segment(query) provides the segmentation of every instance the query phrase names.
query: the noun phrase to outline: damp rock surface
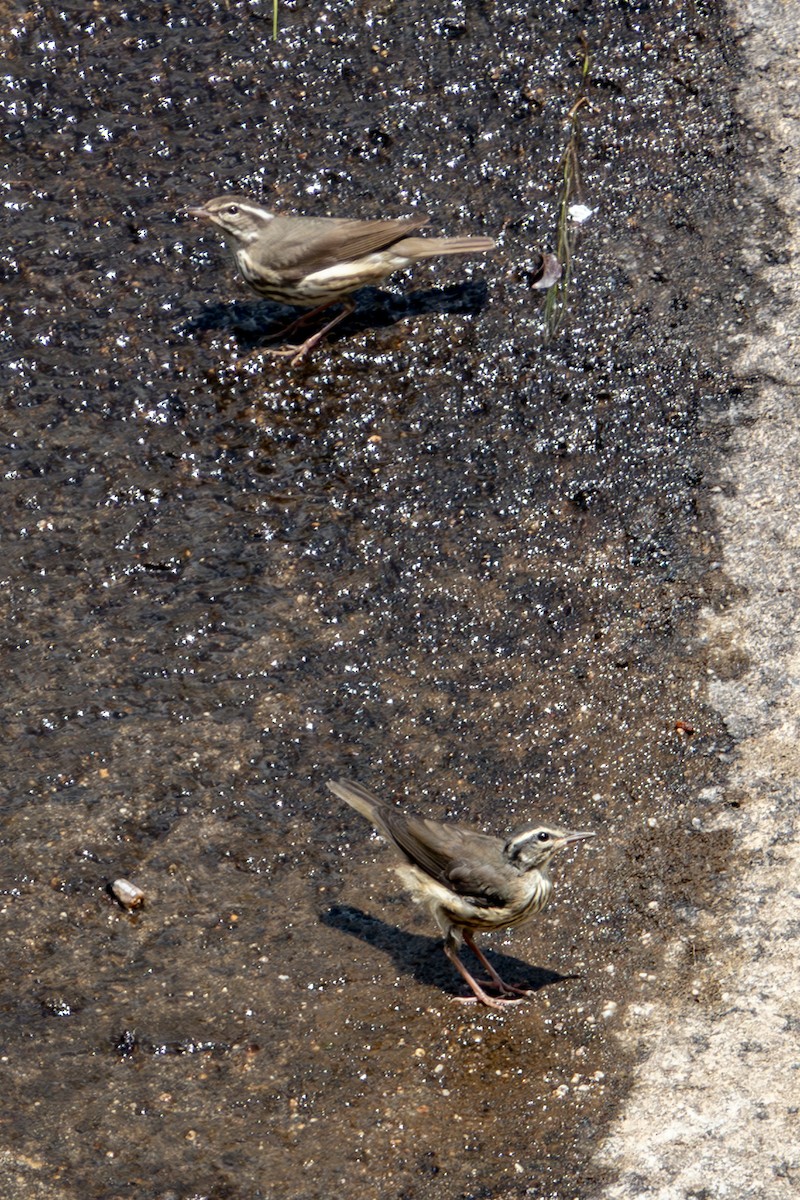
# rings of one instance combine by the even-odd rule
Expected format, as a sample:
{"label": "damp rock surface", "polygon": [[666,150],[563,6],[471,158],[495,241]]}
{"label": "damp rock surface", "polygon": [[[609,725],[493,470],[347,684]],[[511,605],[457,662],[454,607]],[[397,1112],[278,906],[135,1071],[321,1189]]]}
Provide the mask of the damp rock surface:
{"label": "damp rock surface", "polygon": [[[641,1046],[620,1034],[627,1013],[649,1014],[664,996],[692,1013],[719,1001],[694,985],[697,962],[714,951],[713,913],[738,869],[738,799],[725,785],[735,733],[709,701],[707,678],[741,679],[750,661],[738,644],[706,641],[700,612],[730,608],[747,584],[723,563],[714,493],[731,427],[748,409],[732,357],[769,290],[739,246],[743,217],[753,238],[780,239],[781,216],[746,197],[746,129],[730,98],[742,60],[716,6],[392,4],[279,4],[277,40],[269,4],[123,5],[5,6],[2,163],[3,590],[2,901],[4,952],[0,1036],[5,1081],[0,1175],[7,1200],[262,1199],[600,1196],[617,1169],[595,1153],[625,1104]],[[418,811],[500,833],[533,818],[598,831],[595,839],[555,863],[555,901],[532,926],[483,940],[499,970],[535,993],[503,1015],[455,1002],[464,992],[424,916],[406,901],[371,830],[324,787],[343,775]],[[357,313],[297,369],[260,348],[286,315],[248,295],[212,234],[186,218],[185,209],[225,190],[248,193],[283,213],[364,217],[429,213],[432,233],[495,236],[491,258],[432,262],[358,297]],[[572,198],[594,211],[577,232],[566,315],[548,338],[542,293],[533,287],[538,250],[555,248],[566,146],[576,127],[579,180]],[[146,904],[124,912],[107,891],[117,878],[136,880]]]}

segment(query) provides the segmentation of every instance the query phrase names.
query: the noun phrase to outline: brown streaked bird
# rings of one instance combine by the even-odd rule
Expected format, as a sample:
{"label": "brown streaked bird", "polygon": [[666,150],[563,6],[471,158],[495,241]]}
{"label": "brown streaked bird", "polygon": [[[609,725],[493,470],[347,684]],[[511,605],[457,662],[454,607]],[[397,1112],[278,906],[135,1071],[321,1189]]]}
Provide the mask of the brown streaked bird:
{"label": "brown streaked bird", "polygon": [[[394,868],[416,902],[426,905],[444,935],[444,951],[471,989],[476,1000],[494,1010],[519,1001],[531,991],[504,982],[474,941],[475,932],[502,929],[522,924],[547,906],[553,887],[548,868],[553,855],[570,844],[595,836],[589,831],[572,832],[544,824],[526,824],[514,830],[505,840],[453,823],[444,823],[405,812],[380,800],[354,781],[328,781],[327,788],[367,818],[400,854],[402,861]],[[457,953],[463,940],[489,974],[488,981],[477,981],[466,968]],[[486,994],[486,987],[498,993],[497,997]]]}
{"label": "brown streaked bird", "polygon": [[258,295],[283,304],[312,309],[290,325],[283,334],[292,332],[305,321],[335,303],[342,303],[343,311],[300,345],[268,350],[272,354],[291,356],[294,366],[327,334],[356,308],[350,293],[366,285],[379,284],[390,275],[418,261],[442,255],[475,255],[494,249],[495,241],[486,237],[423,238],[412,236],[429,221],[427,216],[382,220],[368,220],[277,216],[252,200],[231,195],[211,199],[201,207],[188,209],[189,215],[208,221],[222,234],[243,279]]}

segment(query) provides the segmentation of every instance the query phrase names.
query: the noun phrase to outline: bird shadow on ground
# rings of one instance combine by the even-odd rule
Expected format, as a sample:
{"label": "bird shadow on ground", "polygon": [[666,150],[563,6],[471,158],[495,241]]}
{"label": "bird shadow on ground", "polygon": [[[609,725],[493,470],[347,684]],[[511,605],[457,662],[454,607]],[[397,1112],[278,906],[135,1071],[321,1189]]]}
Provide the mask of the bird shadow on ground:
{"label": "bird shadow on ground", "polygon": [[[455,314],[478,315],[485,307],[489,296],[485,281],[469,281],[452,287],[398,294],[371,287],[359,289],[351,296],[356,304],[356,310],[331,332],[330,340],[335,341],[371,329],[390,327],[408,318],[432,314]],[[252,350],[264,341],[274,338],[279,341],[283,330],[305,311],[268,301],[258,301],[250,303],[211,304],[202,313],[185,321],[174,331],[181,336],[189,337],[209,331],[233,332],[243,350]],[[290,342],[303,341],[330,320],[336,309],[332,305],[291,335]]]}
{"label": "bird shadow on ground", "polygon": [[[451,995],[469,994],[456,972],[443,953],[441,939],[401,930],[355,907],[336,904],[320,916],[323,924],[356,937],[391,957],[400,973],[411,975],[417,982],[429,986],[434,986]],[[532,967],[513,957],[486,950],[486,946],[481,947],[500,975],[508,982],[525,988],[533,993],[549,985],[561,982],[573,977],[545,969]],[[462,952],[469,970],[479,978],[483,977],[485,971],[465,948]]]}

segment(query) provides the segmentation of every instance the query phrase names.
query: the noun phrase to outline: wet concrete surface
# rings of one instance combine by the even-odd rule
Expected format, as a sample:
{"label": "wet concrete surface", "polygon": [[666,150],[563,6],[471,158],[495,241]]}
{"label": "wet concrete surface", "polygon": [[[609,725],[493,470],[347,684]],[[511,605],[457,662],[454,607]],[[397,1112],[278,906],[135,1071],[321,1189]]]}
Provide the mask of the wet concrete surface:
{"label": "wet concrete surface", "polygon": [[[729,94],[740,65],[721,10],[692,5],[503,7],[371,4],[351,10],[282,4],[276,43],[268,5],[12,7],[5,22],[3,315],[3,803],[2,1169],[5,1196],[15,1197],[408,1197],[587,1197],[601,1194],[615,1172],[593,1156],[629,1091],[638,1047],[616,1037],[625,1011],[666,993],[702,1005],[692,983],[713,937],[700,915],[714,910],[739,859],[731,846],[739,800],[720,789],[733,736],[706,697],[707,674],[736,680],[748,667],[737,647],[709,646],[697,621],[700,609],[728,610],[744,586],[722,570],[714,499],[732,406],[742,405],[746,382],[729,370],[731,344],[764,302],[763,287],[739,255],[745,135]],[[555,866],[556,900],[532,927],[486,940],[500,969],[536,989],[526,1004],[500,1015],[456,1004],[463,991],[423,916],[406,901],[363,820],[330,798],[324,780],[342,774],[437,818],[455,817],[498,832],[537,816],[600,835]],[[436,232],[497,235],[492,259],[427,265],[367,296],[339,337],[296,370],[253,350],[276,311],[248,298],[213,238],[182,218],[181,210],[227,188],[259,194],[282,211],[365,217],[430,211]],[[580,237],[567,321],[549,342],[530,272],[538,244],[553,244],[568,115],[579,92],[583,31],[593,56],[581,133],[582,199],[597,210]],[[145,890],[144,909],[127,913],[106,890],[121,875]],[[748,213],[751,239],[775,216],[761,206]]]}
{"label": "wet concrete surface", "polygon": [[[752,162],[745,211],[774,211],[778,216],[772,254],[743,221],[742,261],[753,263],[774,294],[739,340],[734,371],[749,386],[746,407],[728,415],[735,426],[715,492],[725,569],[737,593],[730,606],[701,611],[700,620],[709,660],[709,697],[736,741],[735,763],[724,784],[732,807],[719,813],[712,826],[732,834],[736,866],[723,900],[700,916],[714,948],[697,965],[693,989],[699,1003],[689,1007],[666,994],[651,1005],[629,1007],[622,1038],[641,1053],[632,1092],[596,1158],[618,1176],[605,1193],[609,1200],[627,1200],[644,1195],[660,1200],[686,1197],[791,1200],[800,1185],[800,1139],[798,1135],[798,1072],[800,1068],[800,927],[797,920],[800,843],[797,818],[800,769],[798,663],[797,543],[800,515],[796,481],[800,470],[800,405],[798,401],[798,245],[800,241],[800,96],[796,48],[800,40],[800,12],[768,0],[743,0],[733,6],[732,21],[741,41],[743,68],[734,98],[747,123]],[[732,659],[741,662],[742,670],[723,669]]]}

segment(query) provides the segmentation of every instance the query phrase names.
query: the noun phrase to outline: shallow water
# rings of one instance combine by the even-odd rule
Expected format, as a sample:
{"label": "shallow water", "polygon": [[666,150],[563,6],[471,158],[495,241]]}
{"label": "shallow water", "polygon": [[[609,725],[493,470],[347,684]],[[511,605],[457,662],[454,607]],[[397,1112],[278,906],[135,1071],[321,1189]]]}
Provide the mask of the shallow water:
{"label": "shallow water", "polygon": [[[715,5],[486,6],[438,4],[280,5],[280,37],[271,41],[271,5],[208,4],[189,13],[160,6],[33,6],[8,17],[0,101],[4,112],[4,585],[3,907],[6,973],[1,1002],[7,1196],[102,1197],[395,1197],[590,1197],[602,1183],[585,1165],[630,1081],[613,1032],[619,1013],[665,986],[687,990],[701,946],[692,923],[727,868],[724,838],[702,832],[729,749],[723,726],[704,704],[705,663],[692,623],[699,604],[730,602],[707,502],[733,391],[726,374],[727,348],[759,300],[736,251],[742,133],[726,99],[737,64]],[[462,990],[424,918],[404,900],[367,825],[326,793],[325,780],[341,774],[436,817],[456,816],[499,832],[535,815],[600,834],[556,866],[556,901],[531,928],[489,940],[501,968],[538,988],[531,1000],[501,1016],[453,1003]],[[276,310],[249,299],[212,235],[183,218],[182,209],[227,188],[257,193],[282,211],[367,217],[428,210],[435,232],[496,234],[499,250],[487,260],[434,262],[361,297],[357,317],[298,369],[253,351]],[[568,316],[560,336],[545,341],[542,294],[529,286],[535,245],[553,244],[568,113],[580,91],[581,30],[593,55],[580,146],[583,201],[597,210],[580,235]],[[105,890],[120,875],[144,888],[146,908],[127,914]],[[685,933],[686,961],[662,963],[661,945]]]}

